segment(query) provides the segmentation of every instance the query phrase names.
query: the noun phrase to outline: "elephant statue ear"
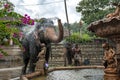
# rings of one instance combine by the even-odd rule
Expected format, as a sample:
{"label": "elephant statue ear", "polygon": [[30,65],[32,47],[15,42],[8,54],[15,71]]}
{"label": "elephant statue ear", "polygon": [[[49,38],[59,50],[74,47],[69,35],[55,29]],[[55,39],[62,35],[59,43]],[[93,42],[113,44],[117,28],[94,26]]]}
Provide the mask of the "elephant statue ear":
{"label": "elephant statue ear", "polygon": [[36,23],[35,29],[38,30],[41,28],[41,24],[40,23]]}

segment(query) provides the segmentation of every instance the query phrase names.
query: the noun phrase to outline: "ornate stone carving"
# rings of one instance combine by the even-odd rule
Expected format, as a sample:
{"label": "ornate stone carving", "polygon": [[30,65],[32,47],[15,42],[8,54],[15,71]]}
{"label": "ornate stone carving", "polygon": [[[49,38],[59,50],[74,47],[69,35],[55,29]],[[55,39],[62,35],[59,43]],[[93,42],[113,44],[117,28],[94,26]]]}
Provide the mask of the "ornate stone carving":
{"label": "ornate stone carving", "polygon": [[111,46],[107,43],[103,43],[105,44],[102,44],[102,46],[104,49],[104,58],[103,56],[104,61],[105,71],[107,73],[111,73],[109,72],[113,73],[116,73],[117,71],[117,61],[115,57],[115,51],[111,48],[113,47],[109,47]]}
{"label": "ornate stone carving", "polygon": [[[107,38],[115,42],[116,50],[113,58],[112,56],[112,59],[108,60],[108,64],[109,63],[107,67],[106,69],[105,67],[105,75],[114,76],[112,75],[116,76],[114,75],[118,76],[120,73],[120,4],[113,3],[116,7],[116,9],[114,13],[107,15],[107,18],[102,19],[98,21],[96,21],[92,23],[88,26],[88,30],[94,33],[98,36],[105,38]],[[109,62],[110,60],[110,64]],[[116,63],[117,61],[117,65]],[[114,59],[115,58],[117,59]]]}
{"label": "ornate stone carving", "polygon": [[108,18],[116,17],[120,17],[120,4],[118,3],[112,3],[115,7],[116,5],[116,9],[115,12],[111,13],[106,16]]}

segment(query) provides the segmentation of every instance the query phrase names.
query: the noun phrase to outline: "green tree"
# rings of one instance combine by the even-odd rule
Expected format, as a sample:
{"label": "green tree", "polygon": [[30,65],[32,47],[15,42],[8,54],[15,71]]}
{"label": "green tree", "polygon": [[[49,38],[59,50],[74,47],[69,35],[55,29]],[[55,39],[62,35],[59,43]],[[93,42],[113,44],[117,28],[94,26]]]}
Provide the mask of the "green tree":
{"label": "green tree", "polygon": [[84,0],[80,1],[76,8],[77,13],[78,12],[81,12],[82,16],[82,18],[81,18],[85,23],[90,24],[90,23],[103,18],[109,13],[113,12],[114,8],[111,4],[111,2],[116,2],[117,3],[120,1],[118,0]]}
{"label": "green tree", "polygon": [[75,22],[75,23],[69,25],[71,26],[69,26],[71,31],[74,32],[79,32],[80,27],[79,23]]}
{"label": "green tree", "polygon": [[81,26],[80,23],[76,22],[71,24],[69,25],[71,26],[69,26],[72,33],[81,32],[78,34],[82,33],[81,34],[83,33],[90,34],[90,33],[87,29],[88,24],[83,22],[82,22]]}

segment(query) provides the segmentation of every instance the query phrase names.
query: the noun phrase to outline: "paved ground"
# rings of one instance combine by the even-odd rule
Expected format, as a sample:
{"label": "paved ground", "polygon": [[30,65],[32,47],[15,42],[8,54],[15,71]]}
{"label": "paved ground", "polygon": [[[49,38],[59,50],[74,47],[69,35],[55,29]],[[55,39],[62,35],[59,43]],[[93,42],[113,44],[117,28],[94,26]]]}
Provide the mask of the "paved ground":
{"label": "paved ground", "polygon": [[47,72],[49,72],[47,76],[47,77],[44,76],[40,77],[42,76],[32,79],[35,80],[103,80],[104,71],[103,70],[104,67],[102,66],[69,66],[65,67],[59,67],[49,68],[49,71]]}
{"label": "paved ground", "polygon": [[17,67],[13,68],[8,68],[0,69],[0,80],[9,80],[13,78],[19,77],[21,72],[21,68],[23,67]]}

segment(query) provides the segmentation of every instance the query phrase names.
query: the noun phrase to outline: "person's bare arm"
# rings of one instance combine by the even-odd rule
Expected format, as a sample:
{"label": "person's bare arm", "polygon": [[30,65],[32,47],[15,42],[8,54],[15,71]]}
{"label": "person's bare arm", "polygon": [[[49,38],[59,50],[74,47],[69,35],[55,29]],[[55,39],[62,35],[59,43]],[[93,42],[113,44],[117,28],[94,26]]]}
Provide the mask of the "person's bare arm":
{"label": "person's bare arm", "polygon": [[103,60],[106,60],[107,55],[105,54],[107,54],[105,50],[104,52],[104,55]]}
{"label": "person's bare arm", "polygon": [[112,54],[111,56],[114,57],[115,55],[115,51],[112,49],[110,49],[110,50]]}

